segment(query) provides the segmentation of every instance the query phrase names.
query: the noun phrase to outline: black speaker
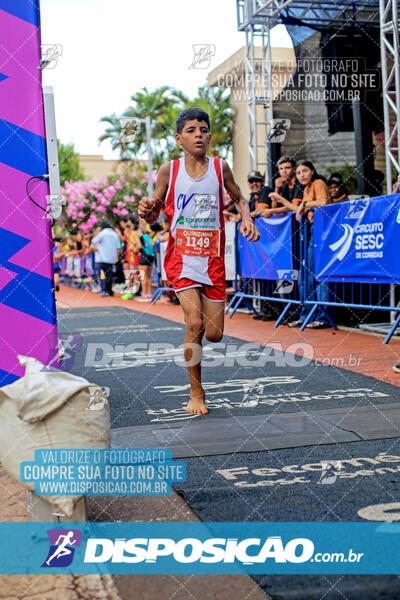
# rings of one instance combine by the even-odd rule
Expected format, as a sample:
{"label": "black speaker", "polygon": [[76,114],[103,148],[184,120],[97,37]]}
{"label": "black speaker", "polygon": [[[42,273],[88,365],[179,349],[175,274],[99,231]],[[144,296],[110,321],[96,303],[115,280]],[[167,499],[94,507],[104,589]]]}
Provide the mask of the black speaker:
{"label": "black speaker", "polygon": [[[352,25],[350,28],[338,30],[331,29],[322,32],[320,42],[321,54],[323,61],[323,71],[326,77],[326,90],[328,98],[334,98],[333,102],[327,99],[326,103],[328,115],[328,130],[331,135],[339,131],[354,131],[354,119],[351,98],[354,91],[354,82],[358,81],[357,85],[360,93],[360,100],[365,108],[371,130],[377,133],[383,130],[383,114],[381,82],[379,75],[378,64],[380,60],[380,50],[379,29],[373,26],[363,29],[359,26]],[[337,61],[338,67],[333,69],[334,61]],[[347,76],[341,77],[341,72]]]}

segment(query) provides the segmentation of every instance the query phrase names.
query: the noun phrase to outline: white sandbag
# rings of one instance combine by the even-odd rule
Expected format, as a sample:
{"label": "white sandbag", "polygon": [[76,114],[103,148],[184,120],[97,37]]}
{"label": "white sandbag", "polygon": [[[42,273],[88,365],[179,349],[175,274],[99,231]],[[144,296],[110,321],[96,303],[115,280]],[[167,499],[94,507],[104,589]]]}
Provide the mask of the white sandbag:
{"label": "white sandbag", "polygon": [[[25,375],[15,382],[0,389],[0,461],[7,472],[16,480],[20,482],[20,463],[24,461],[33,461],[35,450],[39,449],[76,448],[110,448],[110,421],[108,401],[102,394],[101,389],[82,378],[68,373],[45,367],[36,359],[29,357],[19,357],[20,363],[26,366]],[[68,517],[72,516],[74,506],[81,496],[43,496],[46,500],[61,509]],[[96,394],[96,398],[102,396],[101,409],[98,411],[99,403],[94,408],[90,398],[90,390]],[[27,488],[34,491],[34,484],[21,482]]]}

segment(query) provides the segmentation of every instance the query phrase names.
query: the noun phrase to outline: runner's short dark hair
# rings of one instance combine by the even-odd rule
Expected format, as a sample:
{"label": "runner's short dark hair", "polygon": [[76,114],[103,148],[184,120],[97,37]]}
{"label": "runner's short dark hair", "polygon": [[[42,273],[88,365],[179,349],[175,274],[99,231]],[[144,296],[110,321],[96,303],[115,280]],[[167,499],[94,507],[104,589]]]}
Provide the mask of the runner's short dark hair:
{"label": "runner's short dark hair", "polygon": [[197,107],[191,107],[184,110],[180,113],[176,119],[176,131],[179,135],[182,131],[186,122],[192,120],[196,120],[200,122],[203,121],[207,124],[210,130],[210,124],[209,115],[203,110]]}
{"label": "runner's short dark hair", "polygon": [[292,166],[294,169],[296,165],[296,161],[292,158],[287,156],[281,156],[277,162],[277,164],[278,166],[284,163],[285,163],[289,162]]}

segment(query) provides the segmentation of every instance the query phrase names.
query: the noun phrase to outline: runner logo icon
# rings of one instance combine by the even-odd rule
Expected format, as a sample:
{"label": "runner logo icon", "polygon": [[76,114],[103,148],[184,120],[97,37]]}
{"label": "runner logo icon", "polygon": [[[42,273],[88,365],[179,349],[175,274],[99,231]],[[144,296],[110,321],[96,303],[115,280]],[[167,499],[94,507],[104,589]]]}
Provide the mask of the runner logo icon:
{"label": "runner logo icon", "polygon": [[349,204],[350,204],[348,211],[344,219],[361,219],[364,215],[369,205],[369,199],[363,198],[365,199],[360,199],[350,200]]}
{"label": "runner logo icon", "polygon": [[55,568],[60,567],[67,567],[72,563],[75,551],[75,548],[80,546],[82,539],[82,531],[75,529],[52,529],[47,531],[48,537],[49,535],[50,546],[48,554],[44,562],[41,566],[46,568],[49,567]]}
{"label": "runner logo icon", "polygon": [[350,249],[354,234],[354,229],[349,225],[345,224],[340,226],[344,228],[344,232],[341,238],[335,242],[329,245],[330,250],[333,252],[337,252],[336,259],[342,261],[349,251]]}

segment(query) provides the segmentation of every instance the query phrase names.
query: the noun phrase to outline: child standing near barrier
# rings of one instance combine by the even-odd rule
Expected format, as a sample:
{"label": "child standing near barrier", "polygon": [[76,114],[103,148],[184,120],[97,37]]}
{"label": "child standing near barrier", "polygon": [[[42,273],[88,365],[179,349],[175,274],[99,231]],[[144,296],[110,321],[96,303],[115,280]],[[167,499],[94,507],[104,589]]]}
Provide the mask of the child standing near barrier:
{"label": "child standing near barrier", "polygon": [[184,344],[184,354],[190,382],[190,396],[186,411],[193,414],[207,414],[205,395],[201,380],[202,336],[212,343],[222,339],[224,324],[225,282],[224,248],[225,242],[223,210],[224,206],[224,186],[239,209],[242,217],[240,231],[247,240],[255,242],[260,236],[251,218],[248,203],[242,196],[229,167],[224,159],[207,157],[207,148],[211,140],[209,115],[204,111],[193,107],[180,112],[176,120],[176,143],[183,148],[184,157],[162,165],[158,173],[155,192],[152,199],[142,198],[139,205],[139,214],[150,224],[155,222],[165,201],[165,213],[170,223],[170,232],[164,266],[168,280],[178,297],[184,313],[186,328]]}
{"label": "child standing near barrier", "polygon": [[[138,269],[139,261],[139,253],[141,246],[140,237],[135,228],[136,224],[133,215],[126,220],[123,238],[124,246],[125,250],[123,266],[125,275],[125,287],[129,290],[120,297],[124,300],[132,299],[135,295],[131,291],[137,292],[139,268]],[[130,273],[133,273],[134,277],[132,284],[128,281]]]}
{"label": "child standing near barrier", "polygon": [[142,297],[137,301],[144,302],[150,302],[152,297],[152,268],[154,260],[154,249],[156,237],[149,226],[144,219],[140,218],[139,223],[141,234],[140,240],[141,244],[139,259],[139,267],[142,290]]}

